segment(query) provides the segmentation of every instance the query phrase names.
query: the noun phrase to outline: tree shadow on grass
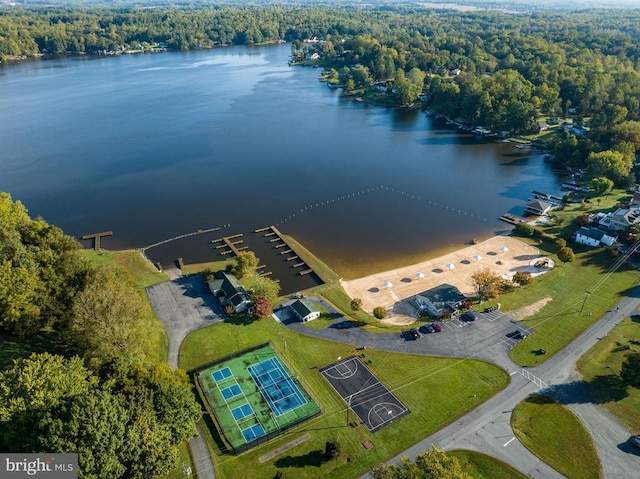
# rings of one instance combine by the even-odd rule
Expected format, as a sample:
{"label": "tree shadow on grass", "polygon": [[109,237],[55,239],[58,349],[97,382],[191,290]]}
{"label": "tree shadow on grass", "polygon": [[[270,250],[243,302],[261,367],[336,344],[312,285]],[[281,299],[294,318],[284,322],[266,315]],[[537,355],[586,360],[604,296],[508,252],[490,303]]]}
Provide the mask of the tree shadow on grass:
{"label": "tree shadow on grass", "polygon": [[601,375],[596,377],[588,383],[581,381],[575,381],[570,383],[555,385],[551,386],[544,390],[544,394],[565,405],[590,403],[599,404],[618,401],[628,396],[628,386],[618,375]]}
{"label": "tree shadow on grass", "polygon": [[292,467],[300,468],[310,466],[317,467],[321,467],[325,459],[324,451],[320,450],[314,450],[300,456],[285,456],[275,461],[275,465],[277,468]]}
{"label": "tree shadow on grass", "polygon": [[230,324],[246,326],[252,324],[256,319],[250,315],[246,314],[237,314],[229,317],[225,319],[225,322]]}

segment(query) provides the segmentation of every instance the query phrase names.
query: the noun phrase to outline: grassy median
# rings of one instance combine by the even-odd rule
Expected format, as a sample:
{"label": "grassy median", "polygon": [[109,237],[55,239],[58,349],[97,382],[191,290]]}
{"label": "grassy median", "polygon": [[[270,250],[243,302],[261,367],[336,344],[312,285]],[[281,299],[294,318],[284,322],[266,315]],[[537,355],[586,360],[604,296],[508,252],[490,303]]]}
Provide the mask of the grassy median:
{"label": "grassy median", "polygon": [[531,396],[514,408],[511,419],[511,424],[514,432],[523,445],[543,461],[570,479],[598,479],[603,477],[602,468],[595,445],[587,429],[580,419],[567,408],[544,396]]}
{"label": "grassy median", "polygon": [[458,459],[462,467],[463,471],[470,475],[474,479],[527,479],[528,476],[521,473],[509,465],[493,457],[475,451],[467,450],[453,450],[446,453]]}

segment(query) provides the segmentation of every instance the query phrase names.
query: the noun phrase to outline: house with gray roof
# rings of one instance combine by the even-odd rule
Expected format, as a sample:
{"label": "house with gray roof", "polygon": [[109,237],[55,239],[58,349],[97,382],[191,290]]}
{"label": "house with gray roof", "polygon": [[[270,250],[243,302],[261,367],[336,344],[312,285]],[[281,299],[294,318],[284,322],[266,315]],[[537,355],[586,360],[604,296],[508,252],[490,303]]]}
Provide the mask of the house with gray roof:
{"label": "house with gray roof", "polygon": [[208,286],[210,290],[219,300],[222,306],[230,305],[233,309],[234,313],[241,313],[247,311],[253,304],[249,295],[234,275],[223,271],[215,272],[214,279],[208,282]]}
{"label": "house with gray roof", "polygon": [[306,299],[298,299],[290,305],[291,310],[298,319],[303,322],[307,322],[318,318],[321,314],[318,308],[310,301]]}
{"label": "house with gray roof", "polygon": [[581,227],[572,235],[573,239],[577,243],[595,247],[602,246],[600,245],[611,246],[617,239],[617,237],[612,236],[597,228],[591,227]]}
{"label": "house with gray roof", "polygon": [[452,316],[457,316],[459,312],[460,303],[466,299],[465,295],[461,293],[457,287],[446,283],[418,294],[414,298],[415,303],[421,311],[425,311],[436,317],[440,317],[448,313]]}
{"label": "house with gray roof", "polygon": [[640,208],[619,208],[612,214],[609,225],[610,229],[617,231],[627,231],[630,226],[637,223],[640,223]]}
{"label": "house with gray roof", "polygon": [[554,206],[552,203],[538,199],[533,199],[528,201],[524,209],[525,213],[539,216],[544,215],[550,211]]}

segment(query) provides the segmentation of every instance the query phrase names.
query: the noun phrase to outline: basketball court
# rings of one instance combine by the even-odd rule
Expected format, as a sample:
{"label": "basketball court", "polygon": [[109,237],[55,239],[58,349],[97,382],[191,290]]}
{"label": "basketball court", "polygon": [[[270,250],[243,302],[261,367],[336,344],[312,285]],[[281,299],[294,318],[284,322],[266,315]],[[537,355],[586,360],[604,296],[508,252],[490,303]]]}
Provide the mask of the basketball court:
{"label": "basketball court", "polygon": [[363,424],[372,432],[376,432],[383,427],[406,415],[410,412],[403,403],[385,387],[357,357],[352,356],[321,369],[321,373],[360,419]]}

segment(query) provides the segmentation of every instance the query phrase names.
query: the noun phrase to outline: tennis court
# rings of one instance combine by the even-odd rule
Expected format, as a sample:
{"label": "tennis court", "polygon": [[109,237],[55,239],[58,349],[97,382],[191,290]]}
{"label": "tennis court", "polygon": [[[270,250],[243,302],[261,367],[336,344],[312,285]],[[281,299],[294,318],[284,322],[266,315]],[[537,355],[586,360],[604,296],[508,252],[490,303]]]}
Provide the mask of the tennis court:
{"label": "tennis court", "polygon": [[275,436],[288,429],[320,413],[320,408],[311,398],[270,345],[264,345],[251,350],[242,352],[219,363],[207,366],[198,372],[198,378],[205,398],[212,410],[223,436],[234,450],[239,451]]}
{"label": "tennis court", "polygon": [[404,416],[410,412],[403,403],[384,386],[357,357],[353,356],[330,365],[320,370],[321,373],[340,395],[348,406],[357,414],[361,421],[371,432],[375,432],[387,425]]}
{"label": "tennis court", "polygon": [[307,402],[296,386],[288,375],[277,357],[273,357],[247,368],[275,415],[279,417],[291,410],[303,406]]}

